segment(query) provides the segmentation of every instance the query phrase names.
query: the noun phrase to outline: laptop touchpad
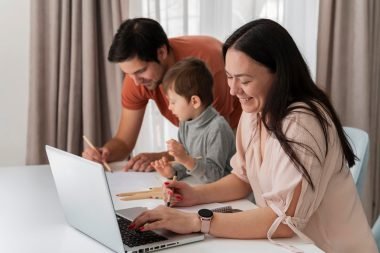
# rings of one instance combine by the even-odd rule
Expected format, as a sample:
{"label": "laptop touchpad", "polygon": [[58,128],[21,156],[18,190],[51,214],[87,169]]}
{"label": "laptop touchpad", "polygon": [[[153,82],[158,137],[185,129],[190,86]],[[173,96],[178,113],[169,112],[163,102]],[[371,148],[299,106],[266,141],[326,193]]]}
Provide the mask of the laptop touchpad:
{"label": "laptop touchpad", "polygon": [[118,210],[117,209],[116,213],[121,216],[127,219],[132,221],[141,213],[147,210],[149,210],[145,207],[132,207],[134,208],[130,208]]}

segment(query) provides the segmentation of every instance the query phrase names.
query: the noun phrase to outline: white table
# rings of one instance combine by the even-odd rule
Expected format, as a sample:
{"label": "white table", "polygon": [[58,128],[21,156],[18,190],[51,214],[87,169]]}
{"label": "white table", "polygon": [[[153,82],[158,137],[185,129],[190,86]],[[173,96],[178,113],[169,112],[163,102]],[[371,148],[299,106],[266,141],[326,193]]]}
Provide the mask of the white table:
{"label": "white table", "polygon": [[[5,253],[89,253],[110,253],[114,252],[69,226],[65,221],[49,166],[40,166],[0,167],[0,252]],[[159,252],[187,252],[191,253],[198,252],[275,252],[288,252],[266,240],[238,240],[214,238],[209,236],[203,241],[168,249]],[[112,175],[109,179],[111,193],[116,193],[122,190],[138,190],[132,182],[120,184],[123,181]],[[114,199],[115,208],[120,209],[132,205],[144,205],[150,207],[163,202],[159,200],[143,200],[124,202]],[[304,243],[296,237],[289,239],[281,239],[281,241],[288,242],[308,252],[323,252],[314,245]],[[234,208],[247,209],[254,208],[253,204],[246,200],[229,202]],[[151,178],[153,173],[148,173]]]}

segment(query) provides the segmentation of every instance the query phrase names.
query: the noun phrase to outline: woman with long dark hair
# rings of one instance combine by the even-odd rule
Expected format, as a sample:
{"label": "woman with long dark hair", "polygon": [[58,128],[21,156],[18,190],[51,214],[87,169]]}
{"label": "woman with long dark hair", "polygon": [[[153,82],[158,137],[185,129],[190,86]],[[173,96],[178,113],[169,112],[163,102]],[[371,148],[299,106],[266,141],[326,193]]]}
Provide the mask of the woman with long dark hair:
{"label": "woman with long dark hair", "polygon": [[[147,230],[159,228],[165,228],[182,233],[201,231],[219,237],[248,239],[253,238],[291,237],[295,233],[305,240],[310,240],[326,252],[378,252],[368,224],[349,169],[355,162],[356,158],[344,133],[337,115],[327,97],[316,85],[311,77],[307,66],[294,41],[285,29],[274,21],[261,19],[249,23],[236,30],[226,41],[223,47],[225,67],[231,94],[239,98],[243,111],[237,131],[236,138],[237,152],[231,160],[232,174],[214,183],[192,187],[182,182],[166,182],[167,191],[176,206],[186,206],[204,203],[229,201],[242,198],[253,191],[256,203],[259,208],[234,214],[199,212],[200,218],[193,214],[185,214],[173,209],[162,207],[143,213],[134,221],[133,226]],[[289,246],[281,245],[292,250]]]}

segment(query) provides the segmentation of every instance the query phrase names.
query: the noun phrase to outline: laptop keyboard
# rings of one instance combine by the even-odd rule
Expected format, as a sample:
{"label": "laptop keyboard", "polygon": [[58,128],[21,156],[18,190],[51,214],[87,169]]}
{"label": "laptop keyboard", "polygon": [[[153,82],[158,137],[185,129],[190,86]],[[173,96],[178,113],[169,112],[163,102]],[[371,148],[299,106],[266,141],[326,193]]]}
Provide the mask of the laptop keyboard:
{"label": "laptop keyboard", "polygon": [[118,215],[116,215],[123,242],[126,246],[133,247],[143,245],[156,242],[167,240],[168,238],[162,236],[152,231],[143,231],[132,229],[128,229],[128,227],[132,222],[129,220],[122,217]]}

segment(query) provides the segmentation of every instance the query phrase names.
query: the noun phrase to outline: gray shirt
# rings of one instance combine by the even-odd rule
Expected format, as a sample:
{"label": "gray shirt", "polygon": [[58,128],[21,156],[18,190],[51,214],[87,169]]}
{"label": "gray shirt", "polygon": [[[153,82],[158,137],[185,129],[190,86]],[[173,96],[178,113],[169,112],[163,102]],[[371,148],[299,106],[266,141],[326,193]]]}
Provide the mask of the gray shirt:
{"label": "gray shirt", "polygon": [[190,176],[195,177],[196,181],[200,183],[207,183],[215,181],[230,173],[232,169],[230,165],[230,159],[236,153],[235,142],[235,137],[233,132],[226,120],[211,106],[209,106],[196,118],[192,120],[183,122],[180,123],[178,135],[179,141],[184,147],[188,154],[194,158],[197,157],[202,157],[196,160],[195,167],[191,170],[187,170],[182,164],[174,164],[173,166],[179,180],[185,177]]}

